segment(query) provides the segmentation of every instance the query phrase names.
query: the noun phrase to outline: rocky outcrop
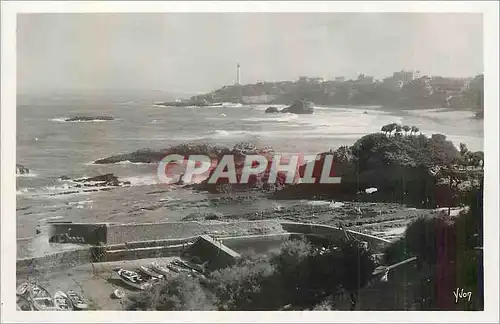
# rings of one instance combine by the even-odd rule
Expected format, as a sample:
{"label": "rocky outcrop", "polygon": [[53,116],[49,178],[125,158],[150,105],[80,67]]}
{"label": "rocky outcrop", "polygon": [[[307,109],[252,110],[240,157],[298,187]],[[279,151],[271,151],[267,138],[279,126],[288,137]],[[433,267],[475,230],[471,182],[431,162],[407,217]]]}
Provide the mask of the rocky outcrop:
{"label": "rocky outcrop", "polygon": [[[311,184],[299,184],[288,186],[273,194],[271,198],[280,199],[321,199],[352,200],[372,202],[396,202],[418,207],[434,208],[438,206],[453,206],[460,201],[460,197],[465,192],[460,185],[467,181],[469,188],[479,185],[482,174],[481,170],[469,171],[460,166],[463,162],[457,149],[444,135],[436,134],[429,138],[423,135],[397,136],[388,136],[382,133],[365,135],[346,151],[336,150],[333,154],[334,175],[342,177],[340,184],[327,184],[318,182]],[[324,154],[316,163],[314,170],[321,170],[324,157],[330,152]],[[368,188],[377,188],[377,191],[369,194],[364,191]],[[305,166],[299,170],[302,178]],[[442,184],[443,180],[452,179],[446,184]],[[317,180],[319,174],[314,174]]]}
{"label": "rocky outcrop", "polygon": [[30,170],[26,167],[20,164],[16,164],[16,175],[30,174]]}
{"label": "rocky outcrop", "polygon": [[128,181],[123,182],[119,181],[118,177],[111,173],[107,174],[86,178],[72,180],[78,183],[82,183],[84,187],[85,186],[113,186],[128,185],[131,183]]}
{"label": "rocky outcrop", "polygon": [[73,117],[67,118],[64,120],[67,122],[73,122],[92,121],[109,121],[114,120],[114,118],[110,116],[77,116]]}
{"label": "rocky outcrop", "polygon": [[229,154],[231,150],[224,146],[204,143],[200,144],[188,143],[169,147],[169,148],[162,150],[143,149],[130,153],[119,155],[109,157],[97,160],[93,163],[98,164],[109,164],[127,161],[134,163],[157,163],[163,159],[166,155],[173,154],[178,154],[186,157],[190,155],[207,155],[213,158],[218,158],[225,154]]}
{"label": "rocky outcrop", "polygon": [[280,112],[278,108],[274,107],[270,107],[266,109],[265,112],[266,113],[276,113]]}
{"label": "rocky outcrop", "polygon": [[312,114],[314,111],[314,105],[312,102],[304,100],[298,100],[294,102],[294,104],[281,110],[282,113],[307,114]]}
{"label": "rocky outcrop", "polygon": [[76,179],[71,179],[66,176],[61,176],[59,180],[70,181],[76,184],[73,186],[77,188],[86,187],[115,187],[119,186],[130,185],[130,181],[120,181],[117,176],[111,173],[91,177]]}

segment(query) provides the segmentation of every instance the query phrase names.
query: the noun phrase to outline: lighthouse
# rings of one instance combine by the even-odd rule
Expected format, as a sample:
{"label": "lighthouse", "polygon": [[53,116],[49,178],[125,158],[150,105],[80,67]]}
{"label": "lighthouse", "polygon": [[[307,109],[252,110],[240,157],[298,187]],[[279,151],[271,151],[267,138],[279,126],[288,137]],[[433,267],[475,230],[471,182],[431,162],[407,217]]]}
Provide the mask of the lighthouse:
{"label": "lighthouse", "polygon": [[241,64],[237,63],[236,74],[236,84],[239,85],[241,84],[240,77],[240,65]]}

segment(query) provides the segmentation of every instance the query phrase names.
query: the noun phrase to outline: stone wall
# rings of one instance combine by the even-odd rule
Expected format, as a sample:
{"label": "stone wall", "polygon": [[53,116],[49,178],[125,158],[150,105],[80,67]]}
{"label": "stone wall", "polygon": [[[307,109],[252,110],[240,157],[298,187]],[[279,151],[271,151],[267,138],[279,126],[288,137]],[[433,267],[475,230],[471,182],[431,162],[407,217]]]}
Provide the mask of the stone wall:
{"label": "stone wall", "polygon": [[[345,236],[344,232],[340,229],[332,226],[316,224],[287,222],[282,222],[280,223],[285,231],[292,233],[297,233],[322,236],[334,240],[340,239]],[[353,236],[359,240],[368,242],[370,249],[377,251],[381,250],[390,243],[390,241],[367,234],[357,232],[349,230],[345,230]]]}
{"label": "stone wall", "polygon": [[48,233],[49,241],[52,242],[57,235],[63,235],[66,237],[83,238],[83,241],[76,240],[71,243],[82,243],[94,245],[100,242],[105,244],[107,240],[107,223],[53,223],[48,226]]}
{"label": "stone wall", "polygon": [[107,230],[108,231],[107,244],[117,244],[134,241],[144,241],[170,239],[196,236],[208,234],[219,236],[230,236],[253,235],[275,233],[281,233],[284,231],[278,221],[267,220],[261,221],[231,222],[228,223],[222,222],[212,222],[214,223],[192,221],[188,222],[166,222],[139,224],[110,224]]}
{"label": "stone wall", "polygon": [[35,275],[44,273],[50,271],[58,271],[68,269],[78,265],[89,263],[91,259],[90,247],[80,249],[53,253],[39,257],[35,257],[18,259],[16,263],[16,271],[18,275]]}
{"label": "stone wall", "polygon": [[289,239],[292,234],[288,233],[281,234],[261,235],[247,236],[219,238],[222,243],[233,250],[242,255],[265,254],[274,251],[278,251],[283,243],[284,242]]}
{"label": "stone wall", "polygon": [[206,262],[206,268],[212,270],[228,267],[235,264],[240,255],[236,252],[226,246],[220,241],[214,239],[207,235],[203,235],[193,244],[186,251],[189,256],[195,256],[199,258],[202,262]]}

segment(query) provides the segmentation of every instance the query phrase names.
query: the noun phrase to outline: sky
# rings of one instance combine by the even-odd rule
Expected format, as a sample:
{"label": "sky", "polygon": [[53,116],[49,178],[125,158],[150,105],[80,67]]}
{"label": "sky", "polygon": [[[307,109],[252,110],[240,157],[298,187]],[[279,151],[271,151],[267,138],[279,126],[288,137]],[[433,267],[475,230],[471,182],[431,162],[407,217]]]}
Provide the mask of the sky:
{"label": "sky", "polygon": [[331,79],[335,76],[355,77],[359,72],[382,78],[402,69],[421,70],[421,75],[472,76],[483,72],[483,44],[482,15],[473,13],[133,13],[127,14],[69,13],[63,14],[19,14],[17,24],[17,87],[23,90],[102,89],[140,89],[190,93],[207,92],[235,82],[237,62],[241,64],[241,80],[243,84],[264,81],[296,80],[300,76],[317,76]]}

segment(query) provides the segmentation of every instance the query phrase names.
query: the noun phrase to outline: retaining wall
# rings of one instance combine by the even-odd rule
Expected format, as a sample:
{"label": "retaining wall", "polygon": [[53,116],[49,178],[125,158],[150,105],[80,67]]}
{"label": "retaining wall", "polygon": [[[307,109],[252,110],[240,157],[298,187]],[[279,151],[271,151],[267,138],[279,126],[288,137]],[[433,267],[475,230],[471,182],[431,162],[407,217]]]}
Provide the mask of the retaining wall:
{"label": "retaining wall", "polygon": [[169,222],[138,224],[110,224],[108,228],[107,244],[116,244],[134,241],[146,241],[198,236],[208,234],[212,234],[218,236],[233,236],[258,234],[277,233],[283,232],[280,223],[274,220],[265,220],[263,221],[231,222],[227,223],[223,222],[216,222],[212,223],[202,222]]}
{"label": "retaining wall", "polygon": [[206,268],[212,270],[228,267],[235,264],[237,259],[240,257],[239,253],[234,251],[221,242],[214,239],[207,235],[203,235],[193,244],[189,248],[186,252],[191,256],[195,256],[199,258],[201,262],[206,262]]}
{"label": "retaining wall", "polygon": [[50,242],[57,235],[66,234],[71,237],[81,237],[84,239],[83,243],[94,245],[100,242],[105,243],[107,242],[107,231],[108,223],[53,223],[48,226],[48,235]]}
{"label": "retaining wall", "polygon": [[90,247],[68,251],[58,252],[42,256],[43,257],[35,257],[18,259],[16,263],[16,271],[18,275],[34,275],[47,272],[48,271],[58,271],[68,269],[78,265],[89,263],[92,260],[91,257]]}
{"label": "retaining wall", "polygon": [[[161,257],[178,255],[185,250],[186,245],[195,241],[198,237],[207,233],[217,236],[219,241],[231,249],[243,254],[258,253],[265,253],[277,248],[291,235],[302,234],[320,236],[335,239],[343,238],[344,234],[342,230],[331,226],[304,223],[270,221],[256,221],[225,223],[176,222],[162,223],[112,225],[104,224],[85,224],[71,223],[51,224],[51,235],[59,234],[71,228],[72,233],[87,234],[88,241],[101,240],[104,230],[107,235],[105,239],[106,246],[85,247],[73,249],[69,251],[60,251],[39,257],[21,258],[17,260],[17,274],[28,274],[36,272],[70,268],[74,266],[90,262],[100,262]],[[367,242],[372,250],[380,252],[390,241],[366,234],[348,231],[359,239]],[[209,247],[198,248],[197,254],[204,253],[211,255],[218,250],[208,244]],[[21,247],[34,243],[31,238],[18,240]],[[274,232],[266,236],[265,232]],[[173,236],[183,234],[185,236]]]}
{"label": "retaining wall", "polygon": [[219,240],[228,247],[242,255],[263,254],[268,253],[274,251],[278,251],[283,243],[290,238],[294,234],[288,233],[283,233],[281,234],[259,235],[250,236],[230,237],[224,237],[217,239]]}
{"label": "retaining wall", "polygon": [[[326,225],[314,224],[303,223],[285,222],[279,222],[285,231],[293,233],[310,234],[326,237],[335,240],[340,239],[344,237],[344,231],[339,228],[334,227]],[[379,251],[392,242],[375,236],[374,236],[349,230],[345,230],[357,239],[368,242],[370,249],[375,251]]]}

